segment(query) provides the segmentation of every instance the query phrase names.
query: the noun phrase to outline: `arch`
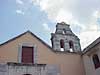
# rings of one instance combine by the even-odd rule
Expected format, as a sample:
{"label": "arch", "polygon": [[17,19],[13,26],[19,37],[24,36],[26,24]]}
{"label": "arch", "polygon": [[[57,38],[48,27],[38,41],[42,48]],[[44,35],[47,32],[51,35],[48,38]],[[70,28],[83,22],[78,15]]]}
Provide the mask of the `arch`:
{"label": "arch", "polygon": [[70,40],[69,43],[69,47],[71,52],[73,52],[74,48],[74,45],[72,40]]}
{"label": "arch", "polygon": [[95,69],[99,68],[100,66],[100,62],[99,58],[97,54],[94,54],[92,57],[92,58],[94,65]]}
{"label": "arch", "polygon": [[63,48],[64,48],[64,40],[62,38],[60,41],[60,47]]}
{"label": "arch", "polygon": [[64,51],[64,40],[62,38],[60,41],[60,45],[61,51]]}

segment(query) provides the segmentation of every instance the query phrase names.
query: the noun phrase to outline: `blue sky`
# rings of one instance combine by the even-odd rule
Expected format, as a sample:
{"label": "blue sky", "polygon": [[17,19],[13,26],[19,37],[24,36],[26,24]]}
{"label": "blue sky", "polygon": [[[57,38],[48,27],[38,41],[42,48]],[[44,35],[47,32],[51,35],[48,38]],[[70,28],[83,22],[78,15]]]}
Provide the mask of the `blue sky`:
{"label": "blue sky", "polygon": [[[16,0],[3,0],[1,1],[0,2],[0,10],[1,8],[0,14],[1,12],[0,17],[0,34],[2,35],[0,39],[0,43],[2,43],[16,36],[17,35],[18,35],[28,30],[32,31],[34,33],[42,39],[44,40],[44,38],[47,43],[50,37],[50,32],[46,32],[49,30],[45,30],[44,26],[42,25],[48,23],[49,26],[50,24],[50,28],[53,30],[55,26],[54,26],[55,24],[49,20],[48,19],[47,15],[44,11],[40,11],[40,8],[37,6],[32,5],[34,4],[29,3],[25,3],[25,6],[24,8],[23,5],[19,4]],[[25,2],[25,0],[23,1]],[[44,36],[45,34],[45,38]]]}
{"label": "blue sky", "polygon": [[89,44],[93,41],[98,37],[99,37],[100,33],[100,0],[58,0],[60,1],[56,0],[0,0],[0,32],[1,36],[0,39],[0,43],[2,43],[24,32],[28,30],[32,31],[35,34],[42,39],[47,43],[50,44],[50,33],[53,32],[54,32],[56,23],[59,22],[65,21],[67,23],[71,25],[71,28],[76,35],[78,35],[81,41],[82,48],[86,47]]}

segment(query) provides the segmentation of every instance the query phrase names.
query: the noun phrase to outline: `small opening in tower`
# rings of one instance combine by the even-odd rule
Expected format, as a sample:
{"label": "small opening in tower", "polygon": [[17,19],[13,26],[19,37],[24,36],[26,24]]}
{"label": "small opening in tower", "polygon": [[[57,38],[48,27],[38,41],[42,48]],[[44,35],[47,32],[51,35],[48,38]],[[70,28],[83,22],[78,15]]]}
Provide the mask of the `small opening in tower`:
{"label": "small opening in tower", "polygon": [[61,51],[64,51],[64,40],[62,38],[60,41],[60,45]]}
{"label": "small opening in tower", "polygon": [[63,34],[65,34],[65,32],[63,30]]}
{"label": "small opening in tower", "polygon": [[52,49],[54,46],[54,45],[53,41],[51,41],[52,45]]}
{"label": "small opening in tower", "polygon": [[69,41],[69,44],[70,52],[73,52],[74,47],[73,42],[74,41]]}
{"label": "small opening in tower", "polygon": [[63,29],[62,33],[65,34],[65,29]]}

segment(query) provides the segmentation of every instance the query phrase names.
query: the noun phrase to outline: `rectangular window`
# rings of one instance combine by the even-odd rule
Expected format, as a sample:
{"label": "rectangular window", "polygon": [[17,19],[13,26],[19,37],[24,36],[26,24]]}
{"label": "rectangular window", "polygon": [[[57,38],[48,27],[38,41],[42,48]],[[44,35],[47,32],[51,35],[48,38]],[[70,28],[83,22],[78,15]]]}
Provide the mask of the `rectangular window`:
{"label": "rectangular window", "polygon": [[22,47],[22,57],[21,62],[24,63],[34,63],[34,48],[33,47],[23,46]]}

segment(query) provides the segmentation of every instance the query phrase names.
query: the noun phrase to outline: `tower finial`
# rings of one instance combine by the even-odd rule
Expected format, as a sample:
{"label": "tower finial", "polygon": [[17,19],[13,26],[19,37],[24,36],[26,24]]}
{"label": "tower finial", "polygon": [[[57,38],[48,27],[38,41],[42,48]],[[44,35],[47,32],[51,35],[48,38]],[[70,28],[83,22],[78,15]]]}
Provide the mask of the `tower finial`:
{"label": "tower finial", "polygon": [[60,25],[65,25],[70,26],[70,25],[63,21],[59,23],[56,23]]}
{"label": "tower finial", "polygon": [[63,20],[61,23],[62,24],[66,24]]}

